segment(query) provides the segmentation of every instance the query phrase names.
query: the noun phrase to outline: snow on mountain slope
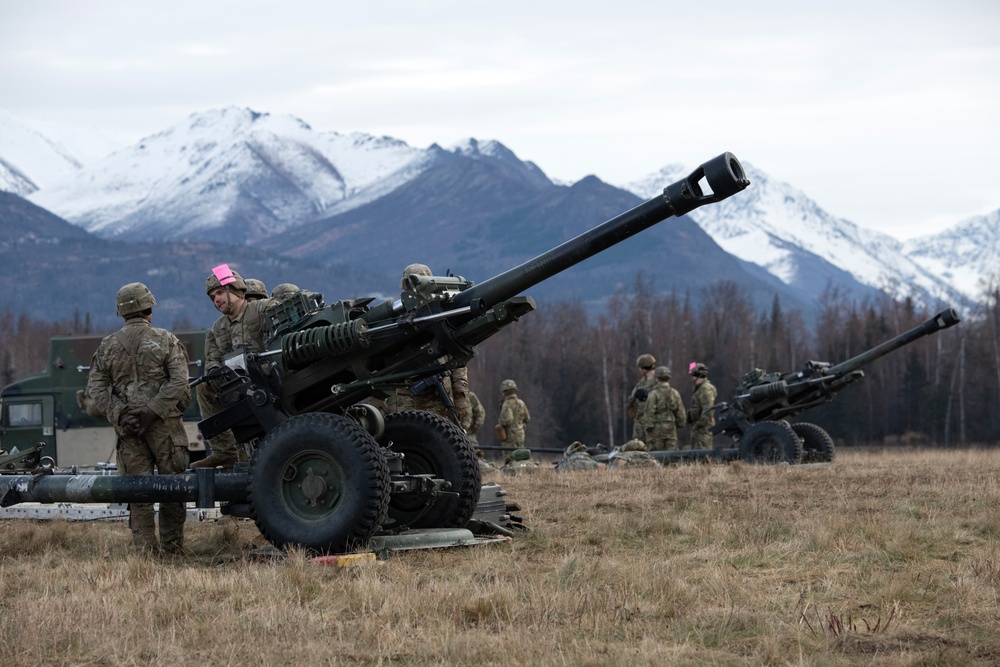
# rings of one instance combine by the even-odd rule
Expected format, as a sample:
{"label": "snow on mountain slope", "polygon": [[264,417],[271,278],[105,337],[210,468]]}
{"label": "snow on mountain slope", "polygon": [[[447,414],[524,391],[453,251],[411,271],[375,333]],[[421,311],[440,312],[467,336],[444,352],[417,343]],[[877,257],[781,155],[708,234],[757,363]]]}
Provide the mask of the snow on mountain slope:
{"label": "snow on mountain slope", "polygon": [[986,215],[969,218],[942,233],[910,239],[903,244],[903,252],[911,259],[932,273],[942,276],[971,299],[978,299],[982,296],[984,288],[991,284],[995,288],[1000,277],[1000,209]]}
{"label": "snow on mountain slope", "polygon": [[396,140],[360,134],[318,133],[298,118],[280,117],[232,107],[196,114],[161,133],[149,137],[32,196],[32,201],[102,236],[183,238],[208,229],[221,228],[234,219],[249,220],[248,236],[273,233],[316,216],[348,198],[419,161],[423,152]]}
{"label": "snow on mountain slope", "polygon": [[[789,285],[803,284],[809,280],[810,274],[820,270],[808,256],[813,255],[845,271],[860,283],[882,290],[897,298],[913,297],[917,302],[932,306],[939,300],[963,302],[965,297],[953,287],[906,256],[899,241],[887,235],[861,228],[853,223],[830,215],[802,193],[786,183],[774,180],[748,163],[742,164],[752,185],[741,194],[714,205],[695,210],[690,215],[727,252],[759,265]],[[658,194],[664,185],[686,173],[674,164],[658,173],[657,177],[648,177],[624,187],[645,198]]]}
{"label": "snow on mountain slope", "polygon": [[118,145],[113,139],[98,131],[81,129],[41,122],[29,122],[0,108],[0,190],[25,196],[62,179],[81,169],[86,163],[111,152]]}

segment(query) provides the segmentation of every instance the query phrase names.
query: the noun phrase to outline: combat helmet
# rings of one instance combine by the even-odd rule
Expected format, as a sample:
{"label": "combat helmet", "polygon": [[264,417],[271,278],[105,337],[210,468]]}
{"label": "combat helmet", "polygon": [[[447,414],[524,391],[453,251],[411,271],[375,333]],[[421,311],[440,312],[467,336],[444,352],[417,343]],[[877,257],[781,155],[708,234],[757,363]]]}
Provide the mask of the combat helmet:
{"label": "combat helmet", "polygon": [[[224,269],[223,274],[223,280],[227,280],[225,287],[241,295],[245,295],[247,288],[247,284],[239,274],[234,270],[229,269],[228,265],[223,265],[217,269]],[[212,291],[224,285],[223,284],[213,268],[213,271],[206,279],[206,294],[210,296]]]}
{"label": "combat helmet", "polygon": [[642,440],[636,439],[631,439],[625,443],[622,447],[622,451],[647,451],[646,445]]}
{"label": "combat helmet", "polygon": [[669,368],[665,366],[660,366],[655,369],[654,373],[654,377],[658,380],[671,380],[671,373]]}
{"label": "combat helmet", "polygon": [[258,279],[247,278],[245,281],[246,287],[245,298],[250,299],[264,299],[268,298],[268,291],[264,283]]}
{"label": "combat helmet", "polygon": [[500,388],[502,392],[513,391],[517,391],[518,389],[516,382],[512,379],[506,379],[500,383]]}
{"label": "combat helmet", "polygon": [[140,313],[152,307],[156,304],[155,298],[147,286],[142,283],[136,282],[127,284],[120,288],[116,296],[116,315],[124,317]]}
{"label": "combat helmet", "polygon": [[708,367],[704,363],[696,362],[691,362],[689,369],[689,375],[698,378],[708,378]]}
{"label": "combat helmet", "polygon": [[403,272],[400,284],[400,288],[405,290],[410,288],[409,281],[410,276],[415,275],[424,276],[428,277],[433,275],[430,269],[427,265],[419,263],[413,263],[406,267]]}
{"label": "combat helmet", "polygon": [[302,290],[298,286],[290,283],[283,283],[278,285],[272,290],[271,297],[276,300],[281,301],[285,300],[291,295]]}
{"label": "combat helmet", "polygon": [[647,353],[639,356],[636,361],[636,366],[644,370],[648,370],[652,369],[656,365],[656,361],[653,355]]}
{"label": "combat helmet", "polygon": [[568,457],[574,454],[579,453],[589,453],[586,445],[579,441],[573,441],[564,451],[564,457]]}

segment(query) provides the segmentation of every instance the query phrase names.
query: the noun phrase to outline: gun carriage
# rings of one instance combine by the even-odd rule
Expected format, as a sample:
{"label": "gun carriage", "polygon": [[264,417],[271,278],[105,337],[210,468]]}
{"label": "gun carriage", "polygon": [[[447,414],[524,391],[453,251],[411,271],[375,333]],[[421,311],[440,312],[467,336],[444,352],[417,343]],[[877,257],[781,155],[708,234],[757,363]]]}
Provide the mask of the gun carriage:
{"label": "gun carriage", "polygon": [[276,546],[299,545],[319,552],[342,552],[367,542],[377,533],[466,526],[476,513],[482,482],[475,452],[458,426],[432,413],[410,410],[385,415],[365,399],[382,398],[398,388],[422,389],[444,373],[468,364],[476,346],[536,308],[534,300],[521,292],[668,218],[732,196],[750,185],[737,158],[725,152],[664,189],[662,194],[514,268],[478,284],[455,276],[410,276],[408,289],[396,300],[355,299],[326,304],[320,294],[302,291],[266,310],[271,328],[267,351],[228,358],[224,369],[199,379],[220,395],[225,409],[199,424],[208,439],[228,429],[252,451],[249,462],[229,472],[199,469],[193,473],[160,477],[123,477],[97,482],[78,476],[45,474],[0,477],[0,507],[27,501],[48,502],[196,502],[203,508],[221,500],[233,515],[252,517],[262,534]]}

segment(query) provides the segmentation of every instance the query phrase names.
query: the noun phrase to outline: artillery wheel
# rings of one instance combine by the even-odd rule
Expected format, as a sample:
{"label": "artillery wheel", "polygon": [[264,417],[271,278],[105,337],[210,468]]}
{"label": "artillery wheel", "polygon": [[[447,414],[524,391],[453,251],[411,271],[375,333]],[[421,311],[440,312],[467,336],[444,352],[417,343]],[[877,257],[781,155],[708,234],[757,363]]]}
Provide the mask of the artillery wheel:
{"label": "artillery wheel", "polygon": [[380,443],[396,452],[404,454],[403,469],[408,474],[427,474],[450,482],[450,491],[457,492],[459,496],[441,496],[427,509],[425,500],[411,495],[392,495],[389,505],[389,518],[397,522],[390,525],[394,528],[408,526],[412,528],[464,528],[475,512],[482,484],[480,468],[474,450],[462,430],[453,423],[433,413],[417,410],[407,410],[387,415],[385,419],[385,431]]}
{"label": "artillery wheel", "polygon": [[830,435],[822,428],[815,424],[802,422],[791,425],[796,435],[803,441],[803,463],[832,462],[835,456],[834,443]]}
{"label": "artillery wheel", "polygon": [[803,454],[803,447],[802,442],[787,421],[765,421],[754,424],[744,433],[740,440],[739,453],[739,458],[749,463],[776,463],[785,462],[793,464],[797,464],[801,462]]}
{"label": "artillery wheel", "polygon": [[307,413],[288,419],[267,435],[251,459],[248,486],[250,513],[263,536],[278,548],[296,545],[321,553],[344,553],[367,543],[385,518],[390,494],[388,467],[383,452],[374,439],[355,422],[344,416],[327,413]]}

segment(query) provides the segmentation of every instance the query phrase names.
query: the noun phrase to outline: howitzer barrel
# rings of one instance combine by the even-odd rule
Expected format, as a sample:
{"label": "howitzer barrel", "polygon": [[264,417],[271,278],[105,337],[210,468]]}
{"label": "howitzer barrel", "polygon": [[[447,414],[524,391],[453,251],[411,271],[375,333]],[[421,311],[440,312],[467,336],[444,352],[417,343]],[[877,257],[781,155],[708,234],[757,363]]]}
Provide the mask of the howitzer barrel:
{"label": "howitzer barrel", "polygon": [[[705,204],[721,201],[745,189],[750,183],[735,155],[727,152],[703,164],[687,177],[666,187],[662,194],[520,265],[457,294],[454,302],[456,307],[468,306],[478,299],[484,307],[490,307],[512,297],[554,275],[617,244],[638,233],[672,216],[681,216]],[[704,194],[700,184],[702,177],[708,183],[712,193]]]}
{"label": "howitzer barrel", "polygon": [[961,321],[956,311],[952,307],[943,310],[930,319],[916,327],[857,356],[830,367],[827,372],[835,376],[841,376],[851,372],[899,348],[909,344],[920,338],[955,325]]}
{"label": "howitzer barrel", "polygon": [[109,475],[75,475],[57,474],[0,476],[0,508],[24,502],[54,503],[67,502],[93,503],[166,502],[194,502],[205,498],[210,485],[210,501],[241,501],[246,499],[247,474],[215,473],[210,470],[180,475],[137,475],[131,476]]}

